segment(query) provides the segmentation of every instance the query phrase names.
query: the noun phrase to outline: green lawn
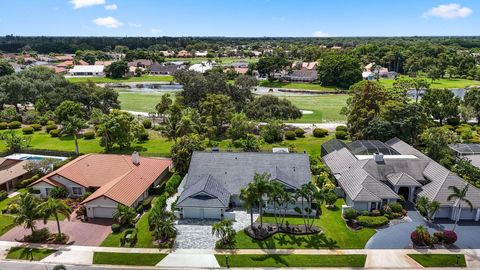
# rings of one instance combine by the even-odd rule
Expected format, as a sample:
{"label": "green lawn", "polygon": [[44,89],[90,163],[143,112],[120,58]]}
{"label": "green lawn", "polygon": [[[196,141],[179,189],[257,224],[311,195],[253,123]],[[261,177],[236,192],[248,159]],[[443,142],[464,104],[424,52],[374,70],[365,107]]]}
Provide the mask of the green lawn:
{"label": "green lawn", "polygon": [[260,81],[260,86],[264,87],[279,88],[292,89],[307,90],[324,91],[328,91],[337,90],[337,88],[328,86],[323,86],[319,84],[312,83],[292,82],[280,82],[276,81],[272,82],[268,81]]}
{"label": "green lawn", "polygon": [[[119,100],[121,103],[121,108],[124,110],[140,112],[151,112],[155,111],[155,107],[159,102],[162,95],[169,92],[152,92],[154,93],[131,92],[119,91]],[[171,96],[174,97],[173,93]]]}
{"label": "green lawn", "polygon": [[151,266],[154,266],[162,260],[167,254],[152,253],[154,254],[144,253],[121,253],[99,252],[94,252],[93,260],[93,264],[121,265]]}
{"label": "green lawn", "polygon": [[[416,261],[421,265],[425,267],[466,267],[466,263],[465,258],[463,254],[455,255],[457,254],[409,254],[409,256]],[[459,262],[457,265],[457,256],[459,256]]]}
{"label": "green lawn", "polygon": [[2,214],[0,216],[0,236],[4,234],[14,227],[15,227],[14,221],[14,217],[10,215],[6,215]]}
{"label": "green lawn", "polygon": [[315,123],[328,122],[345,121],[346,117],[340,113],[342,108],[346,106],[346,100],[348,99],[348,95],[344,94],[323,94],[325,95],[305,96],[288,96],[285,98],[289,100],[301,110],[306,110],[313,111],[313,114],[304,114],[302,118],[294,120],[291,120],[291,122],[305,123]]}
{"label": "green lawn", "polygon": [[[12,247],[9,251],[6,258],[8,259],[25,260],[31,260],[31,258],[29,252],[29,248],[21,247]],[[34,248],[32,250],[33,260],[35,261],[39,261],[48,256],[56,252],[57,250],[52,249],[48,249],[40,248],[42,249]]]}
{"label": "green lawn", "polygon": [[137,77],[133,77],[118,79],[109,78],[105,77],[79,77],[67,78],[67,80],[73,83],[75,83],[86,82],[91,81],[95,83],[113,83],[136,82],[169,82],[173,81],[173,77],[169,75],[159,76],[155,76],[143,75],[145,76]]}
{"label": "green lawn", "polygon": [[[348,229],[341,215],[341,206],[345,204],[344,199],[338,199],[334,209],[327,209],[322,205],[322,214],[319,219],[315,220],[314,225],[320,227],[324,233],[316,235],[297,236],[279,233],[263,241],[254,240],[247,235],[242,231],[237,234],[235,247],[241,249],[246,249],[250,248],[255,249],[259,248],[266,249],[288,249],[292,248],[317,249],[332,248],[345,249],[363,249],[368,240],[375,234],[375,229],[365,228],[358,231],[353,231]],[[303,219],[296,217],[289,217],[287,221],[291,224],[303,225]],[[265,217],[263,222],[271,223],[275,222],[273,217]]]}
{"label": "green lawn", "polygon": [[[441,79],[433,81],[430,80],[432,79],[427,79],[431,84],[431,88],[464,88],[468,86],[476,85],[480,85],[480,81],[471,80],[463,79]],[[388,88],[392,87],[393,85],[394,80],[392,79],[381,79],[380,82],[383,85]]]}
{"label": "green lawn", "polygon": [[[0,211],[1,211],[5,210],[10,203],[11,202],[19,198],[20,195],[15,196],[10,198],[7,198],[4,200],[0,202]],[[16,191],[20,193],[21,194],[23,194],[27,192],[27,189],[23,188],[25,189],[20,189]]]}
{"label": "green lawn", "polygon": [[[366,255],[229,255],[229,263],[230,267],[364,267],[366,259]],[[226,260],[225,255],[215,255],[221,267],[226,267]]]}

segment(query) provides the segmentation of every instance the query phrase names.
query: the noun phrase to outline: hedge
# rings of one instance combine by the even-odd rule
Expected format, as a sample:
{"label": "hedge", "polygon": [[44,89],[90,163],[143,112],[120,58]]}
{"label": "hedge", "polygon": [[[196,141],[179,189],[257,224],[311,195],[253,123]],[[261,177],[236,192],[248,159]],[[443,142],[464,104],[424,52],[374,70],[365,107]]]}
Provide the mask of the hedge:
{"label": "hedge", "polygon": [[34,132],[34,128],[30,126],[26,126],[28,127],[24,127],[22,130],[22,133],[25,134],[33,134]]}
{"label": "hedge", "polygon": [[145,129],[151,129],[152,127],[152,121],[148,119],[144,119],[142,122],[142,126],[143,125]]}
{"label": "hedge", "polygon": [[389,221],[387,217],[381,216],[359,216],[357,219],[357,220],[361,226],[375,228],[383,226],[387,224],[388,224]]}
{"label": "hedge", "polygon": [[90,140],[95,138],[95,132],[91,131],[87,131],[83,134],[83,138],[86,140]]}
{"label": "hedge", "polygon": [[9,123],[8,126],[9,129],[17,129],[21,127],[21,122],[17,121],[13,121]]}
{"label": "hedge", "polygon": [[29,185],[39,179],[40,177],[39,175],[35,175],[27,179],[21,181],[16,184],[15,187],[16,188],[18,189],[27,187]]}
{"label": "hedge", "polygon": [[296,130],[294,131],[296,135],[296,137],[301,138],[303,138],[305,133],[306,132],[302,129],[300,128],[296,128],[298,129],[294,129]]}
{"label": "hedge", "polygon": [[52,137],[59,137],[60,133],[60,130],[56,129],[52,129],[54,130],[50,130],[49,133]]}
{"label": "hedge", "polygon": [[0,130],[4,130],[8,128],[8,123],[6,122],[0,122]]}
{"label": "hedge", "polygon": [[293,131],[286,131],[284,135],[286,140],[295,140],[296,136],[295,132]]}
{"label": "hedge", "polygon": [[336,131],[345,131],[346,132],[347,131],[347,127],[343,125],[340,125],[336,127]]}
{"label": "hedge", "polygon": [[316,137],[324,137],[328,135],[328,130],[320,128],[315,128],[313,131],[313,136]]}
{"label": "hedge", "polygon": [[171,195],[175,193],[182,180],[181,176],[179,174],[175,174],[170,177],[170,178],[165,184],[165,192]]}
{"label": "hedge", "polygon": [[57,129],[57,126],[54,124],[50,125],[47,125],[46,127],[46,131],[49,132],[53,130]]}
{"label": "hedge", "polygon": [[338,140],[339,139],[343,140],[347,138],[348,135],[347,132],[343,131],[337,131],[335,132],[335,136]]}
{"label": "hedge", "polygon": [[38,131],[42,129],[42,126],[39,124],[31,124],[33,125],[29,125],[36,131]]}

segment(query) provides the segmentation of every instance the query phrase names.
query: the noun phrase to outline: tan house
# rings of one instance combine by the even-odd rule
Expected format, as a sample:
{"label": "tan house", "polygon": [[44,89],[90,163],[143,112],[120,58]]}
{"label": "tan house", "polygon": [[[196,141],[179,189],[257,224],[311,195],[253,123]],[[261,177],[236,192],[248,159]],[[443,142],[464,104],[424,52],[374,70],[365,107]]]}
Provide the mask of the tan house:
{"label": "tan house", "polygon": [[182,50],[177,53],[177,57],[181,57],[184,58],[188,57],[192,57],[192,54],[189,52],[185,50]]}
{"label": "tan house", "polygon": [[28,161],[24,160],[20,160],[4,158],[0,158],[0,189],[2,190],[9,191],[14,188],[17,183],[32,176],[32,173],[28,171],[24,168]]}

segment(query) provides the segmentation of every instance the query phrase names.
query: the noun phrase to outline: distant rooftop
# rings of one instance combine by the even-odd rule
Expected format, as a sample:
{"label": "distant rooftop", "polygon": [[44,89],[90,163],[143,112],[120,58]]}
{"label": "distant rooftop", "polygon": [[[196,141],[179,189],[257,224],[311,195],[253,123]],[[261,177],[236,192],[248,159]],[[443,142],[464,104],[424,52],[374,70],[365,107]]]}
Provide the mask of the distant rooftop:
{"label": "distant rooftop", "polygon": [[480,144],[450,144],[449,147],[458,154],[461,155],[480,155]]}

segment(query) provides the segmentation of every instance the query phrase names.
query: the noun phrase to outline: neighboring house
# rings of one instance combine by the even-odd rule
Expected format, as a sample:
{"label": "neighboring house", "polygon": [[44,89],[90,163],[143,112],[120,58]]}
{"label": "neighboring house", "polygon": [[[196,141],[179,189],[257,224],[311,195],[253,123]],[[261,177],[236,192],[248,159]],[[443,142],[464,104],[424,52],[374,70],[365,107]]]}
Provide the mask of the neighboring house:
{"label": "neighboring house", "polygon": [[453,150],[456,156],[462,158],[469,160],[472,165],[478,168],[480,168],[480,144],[452,144],[448,147]]}
{"label": "neighboring house", "polygon": [[15,188],[15,185],[19,182],[34,175],[23,167],[30,161],[13,159],[5,158],[0,158],[0,190],[10,191],[10,190]]}
{"label": "neighboring house", "polygon": [[317,80],[318,78],[318,74],[317,70],[302,69],[300,70],[295,70],[287,74],[282,77],[282,80],[292,82],[312,82]]}
{"label": "neighboring house", "polygon": [[[287,191],[293,192],[302,185],[311,182],[309,157],[305,154],[271,153],[239,152],[193,152],[188,172],[182,182],[183,190],[176,204],[183,218],[218,219],[224,218],[234,219],[233,213],[229,212],[230,207],[238,207],[243,204],[239,197],[240,191],[253,181],[255,173],[269,173],[271,181],[276,181],[284,185]],[[289,214],[296,214],[294,209],[299,203],[290,205]],[[264,212],[271,212],[267,206]]]}
{"label": "neighboring house", "polygon": [[60,62],[68,61],[72,61],[74,60],[74,56],[76,55],[73,54],[66,54],[62,55],[58,55],[54,57],[57,61],[62,61]]}
{"label": "neighboring house", "polygon": [[175,55],[174,51],[160,51],[164,57],[173,57]]}
{"label": "neighboring house", "polygon": [[153,63],[150,69],[150,74],[153,75],[170,75],[177,71],[178,70],[183,68],[183,66],[179,65],[169,64],[171,65],[165,64],[161,64],[156,62],[154,63]]}
{"label": "neighboring house", "polygon": [[206,57],[208,55],[208,51],[196,51],[195,54],[196,57]]}
{"label": "neighboring house", "polygon": [[185,50],[182,50],[177,53],[177,57],[187,58],[188,57],[192,57],[192,54],[189,52]]}
{"label": "neighboring house", "polygon": [[69,75],[72,76],[103,76],[105,75],[104,70],[105,67],[102,65],[75,65],[73,68],[68,71]]}
{"label": "neighboring house", "polygon": [[209,70],[212,69],[215,62],[206,61],[202,61],[204,62],[198,64],[194,64],[189,67],[189,70],[195,71],[200,73],[204,73]]}
{"label": "neighboring house", "polygon": [[110,66],[111,65],[113,61],[95,61],[94,65],[102,65],[106,67]]}
{"label": "neighboring house", "polygon": [[77,64],[72,60],[69,60],[62,62],[56,65],[56,67],[63,68],[70,68],[74,66],[74,65],[79,65],[84,66],[89,65],[86,61],[82,60],[78,61]]}
{"label": "neighboring house", "polygon": [[334,175],[345,198],[347,205],[360,211],[378,209],[387,203],[397,201],[400,194],[408,201],[415,202],[416,198],[423,196],[439,202],[441,207],[435,218],[447,218],[454,219],[457,214],[457,200],[448,201],[447,197],[451,194],[450,186],[455,186],[459,188],[469,185],[467,197],[473,204],[474,209],[472,212],[465,204],[461,209],[460,219],[479,221],[480,217],[480,189],[476,188],[411,146],[396,137],[384,143],[379,141],[356,141],[346,144],[338,140],[334,139],[322,145],[322,155],[325,163]]}
{"label": "neighboring house", "polygon": [[86,207],[88,217],[93,218],[112,218],[118,204],[122,204],[131,207],[135,207],[150,195],[148,194],[149,188],[157,186],[168,173],[172,166],[172,161],[168,159],[141,157],[135,152],[132,156],[107,154],[91,154],[80,156],[62,167],[48,174],[30,185],[33,189],[37,191],[40,197],[46,198],[54,187],[62,187],[66,189],[71,197],[81,197],[87,192],[94,192],[80,203]]}
{"label": "neighboring house", "polygon": [[128,67],[137,67],[145,69],[149,69],[153,63],[153,61],[146,59],[139,59],[137,60],[133,60],[135,61],[128,62]]}

